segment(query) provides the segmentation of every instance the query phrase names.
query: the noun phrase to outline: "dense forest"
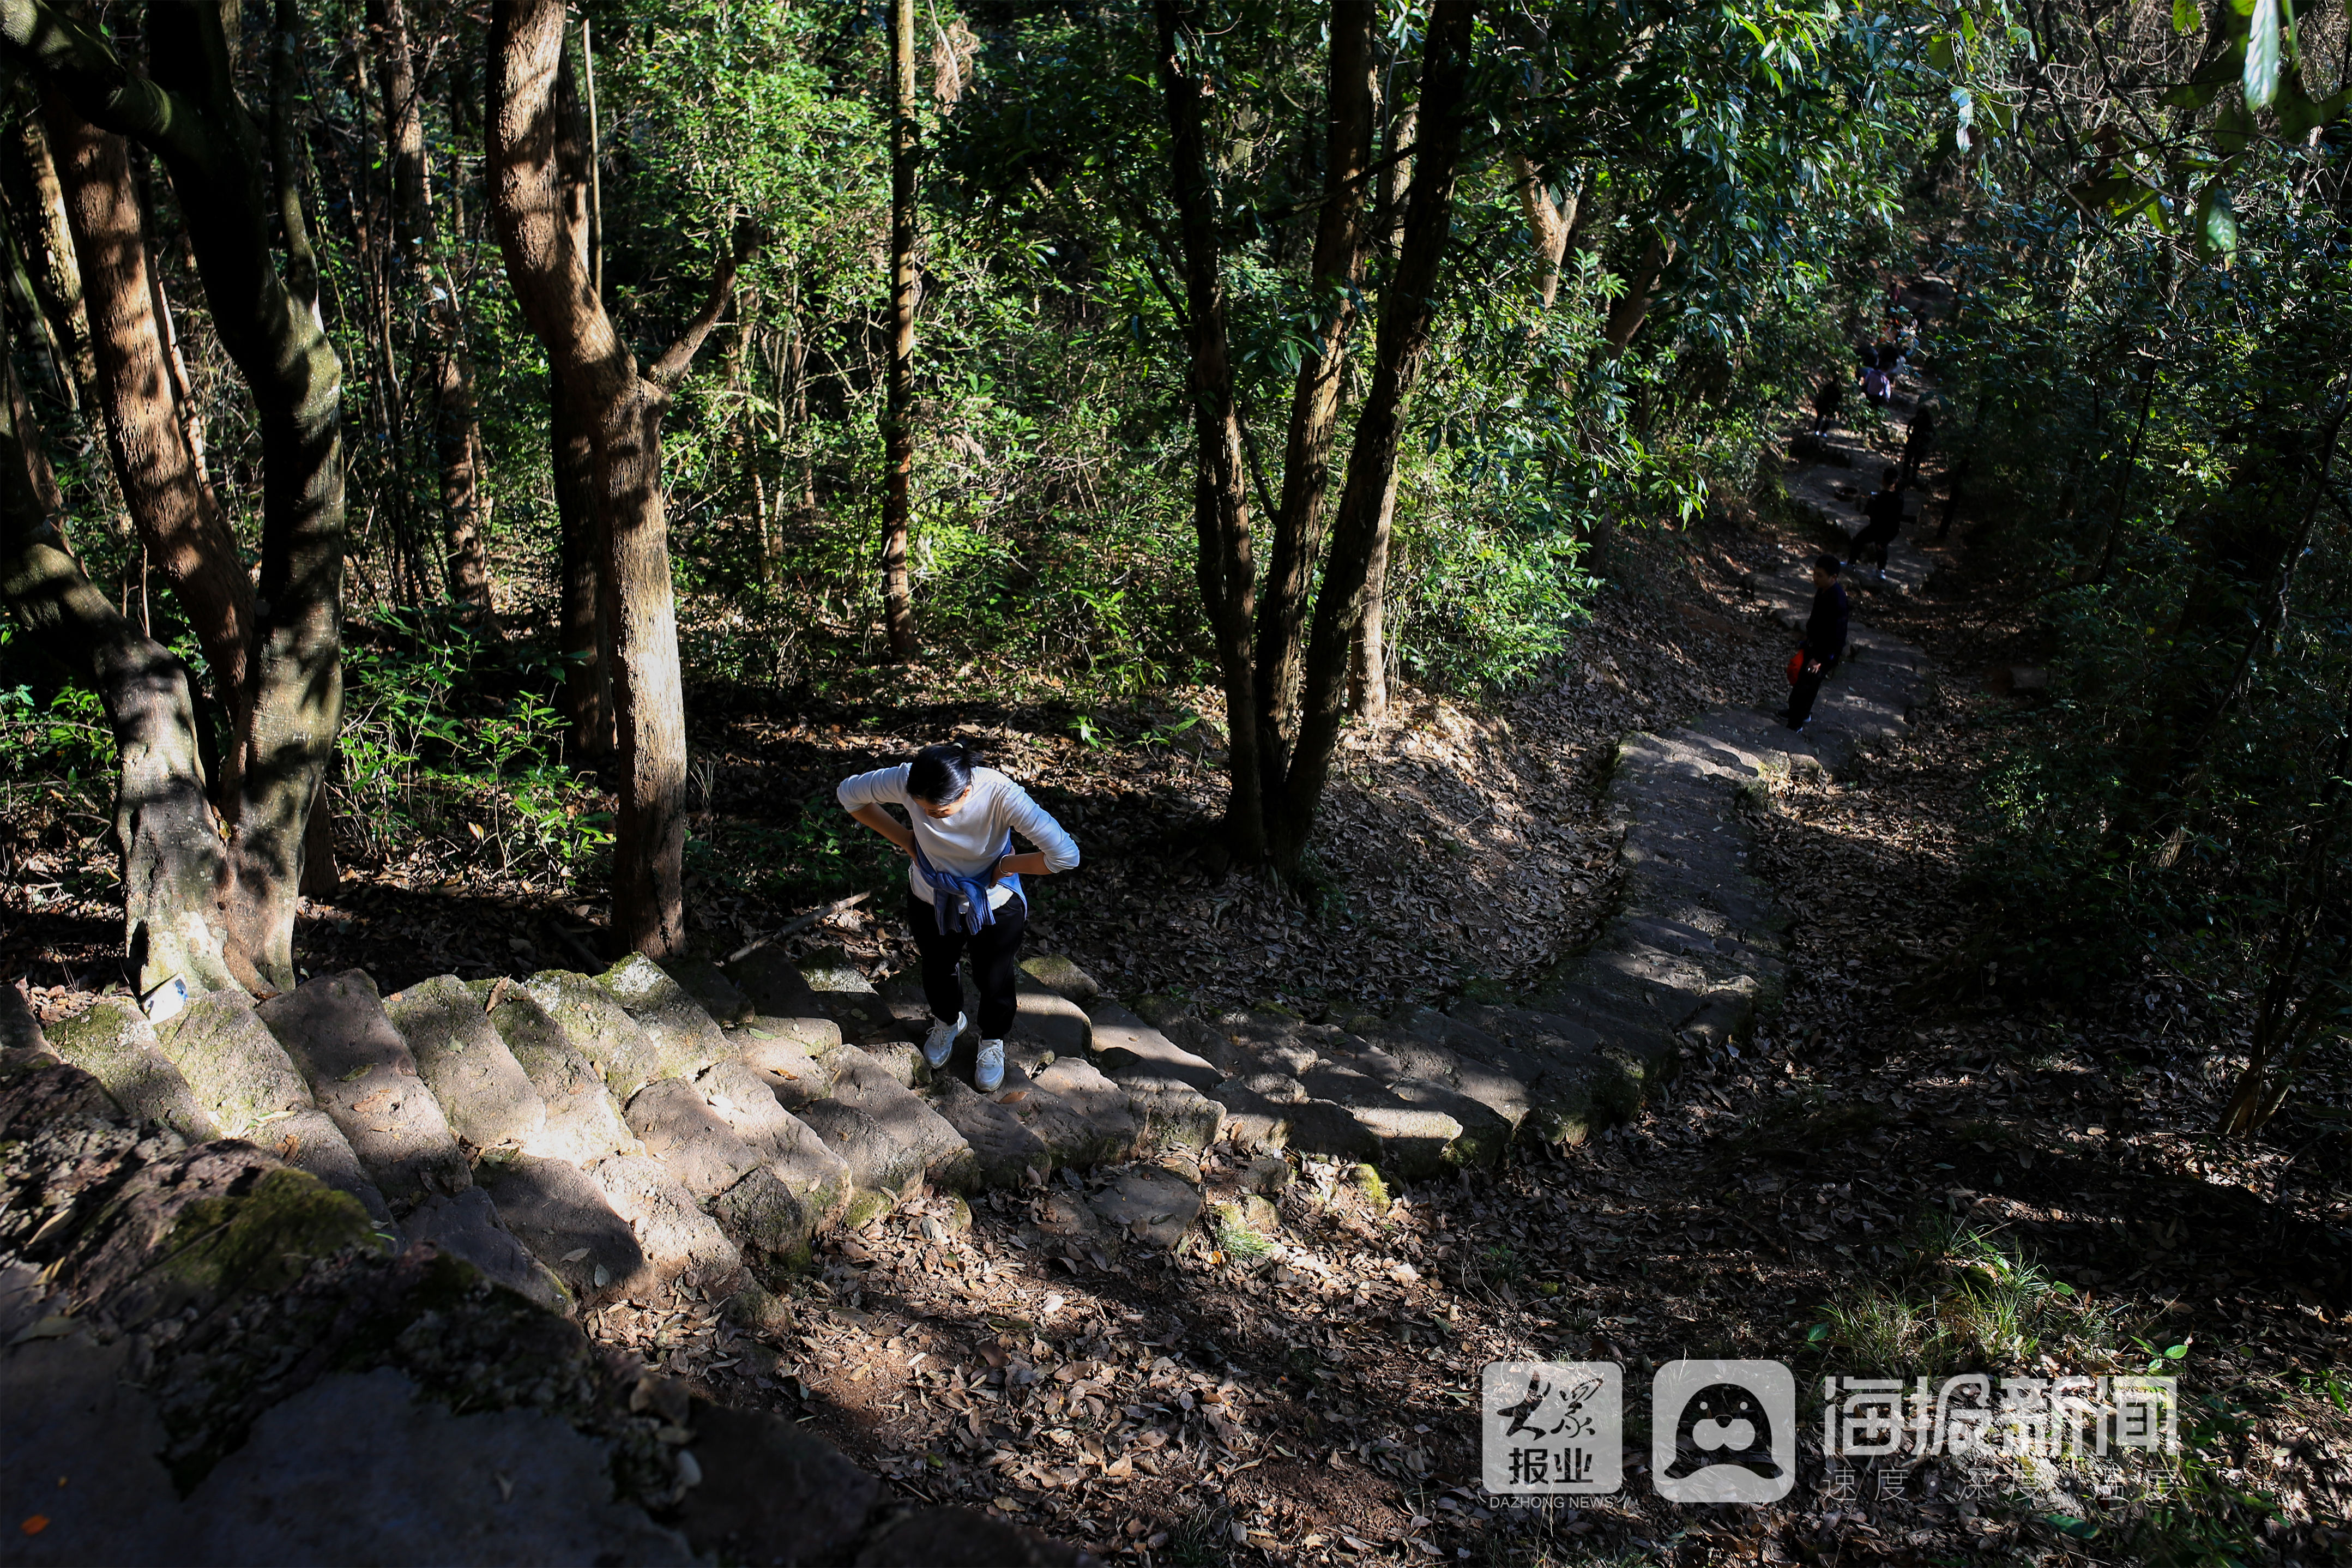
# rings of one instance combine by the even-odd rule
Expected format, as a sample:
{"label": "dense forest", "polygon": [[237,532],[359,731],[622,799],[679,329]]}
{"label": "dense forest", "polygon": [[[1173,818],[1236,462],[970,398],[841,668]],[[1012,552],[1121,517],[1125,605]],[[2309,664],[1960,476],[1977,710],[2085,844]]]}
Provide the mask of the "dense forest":
{"label": "dense forest", "polygon": [[[1779,696],[1784,646],[1685,605],[1811,552],[1856,552],[1783,479],[1839,422],[1918,490],[1909,537],[1938,552],[1945,599],[1852,592],[1937,660],[1948,693],[1920,810],[1954,836],[1926,910],[1868,881],[1811,906],[1909,928],[1864,953],[1905,1018],[2014,1016],[2155,1053],[2203,1085],[2181,1134],[2311,1184],[2284,1205],[2343,1245],[2352,1031],[2352,8],[2331,0],[1817,0],[1706,8],[1655,0],[792,4],[790,0],[13,0],[0,6],[0,981],[68,993],[274,994],[355,963],[384,981],[724,956],[792,927],[882,979],[912,961],[889,922],[897,858],[835,804],[836,777],[970,735],[1057,812],[1090,860],[1034,904],[1045,932],[1100,973],[1202,1005],[1270,998],[1307,1016],[1528,993],[1613,907],[1596,800],[1619,734]],[[2098,1561],[2320,1561],[2345,1542],[2245,1479]],[[1381,838],[1406,819],[1475,837],[1549,793],[1512,865]],[[1461,872],[1458,906],[1405,915],[1397,884]],[[1906,376],[1897,406],[1854,383],[1883,342]],[[2319,1273],[2300,1309],[2337,1323],[2347,1298]]]}

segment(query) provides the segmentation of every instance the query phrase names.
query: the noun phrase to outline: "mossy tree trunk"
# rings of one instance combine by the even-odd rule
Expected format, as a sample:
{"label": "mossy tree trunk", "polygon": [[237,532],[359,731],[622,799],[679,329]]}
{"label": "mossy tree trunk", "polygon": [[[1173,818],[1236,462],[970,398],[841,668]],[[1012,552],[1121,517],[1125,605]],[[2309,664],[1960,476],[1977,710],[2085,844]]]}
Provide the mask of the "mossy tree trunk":
{"label": "mossy tree trunk", "polygon": [[44,0],[17,0],[0,8],[0,49],[94,125],[141,142],[164,164],[179,199],[216,332],[253,395],[262,455],[262,554],[249,662],[250,710],[234,740],[238,788],[224,805],[229,831],[216,896],[204,911],[231,973],[247,986],[281,991],[293,985],[292,932],[313,802],[335,743],[341,708],[341,630],[344,501],[340,439],[341,366],[318,315],[317,276],[290,158],[268,159],[254,117],[238,99],[220,8],[198,5],[159,5],[147,12],[148,74],[131,71],[102,39]]}

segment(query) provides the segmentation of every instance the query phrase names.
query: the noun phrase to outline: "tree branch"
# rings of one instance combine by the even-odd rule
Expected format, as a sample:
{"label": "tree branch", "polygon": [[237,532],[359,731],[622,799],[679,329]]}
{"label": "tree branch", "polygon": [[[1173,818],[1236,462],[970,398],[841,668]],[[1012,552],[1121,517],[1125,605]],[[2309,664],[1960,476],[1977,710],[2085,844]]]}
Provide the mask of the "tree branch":
{"label": "tree branch", "polygon": [[709,295],[703,307],[680,335],[645,373],[648,380],[666,393],[673,391],[690,367],[693,359],[732,299],[734,281],[743,257],[732,248],[714,268]]}

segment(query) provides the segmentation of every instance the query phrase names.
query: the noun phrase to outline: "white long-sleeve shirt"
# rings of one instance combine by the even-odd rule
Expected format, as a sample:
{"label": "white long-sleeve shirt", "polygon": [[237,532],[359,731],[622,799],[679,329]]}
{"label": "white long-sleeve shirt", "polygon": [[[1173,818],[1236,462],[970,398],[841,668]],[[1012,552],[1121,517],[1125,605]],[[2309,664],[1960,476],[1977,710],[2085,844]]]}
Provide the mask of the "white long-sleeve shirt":
{"label": "white long-sleeve shirt", "polygon": [[[910,763],[855,775],[840,783],[835,795],[844,809],[852,813],[867,805],[896,805],[907,810],[917,843],[934,868],[961,876],[977,877],[995,864],[1010,828],[1043,852],[1049,871],[1067,871],[1080,863],[1078,847],[1055,819],[1034,801],[1021,785],[996,769],[972,768],[971,788],[953,815],[942,820],[930,817],[907,789]],[[926,903],[935,902],[933,890],[910,857],[907,875],[912,893]],[[990,889],[991,908],[1002,907],[1013,894],[1002,881]]]}

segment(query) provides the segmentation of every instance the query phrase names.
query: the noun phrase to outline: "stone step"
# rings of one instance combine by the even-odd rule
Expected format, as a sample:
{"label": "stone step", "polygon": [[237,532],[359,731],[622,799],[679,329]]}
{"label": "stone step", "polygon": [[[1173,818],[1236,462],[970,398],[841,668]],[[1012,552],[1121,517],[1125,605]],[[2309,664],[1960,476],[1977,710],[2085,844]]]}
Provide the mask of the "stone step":
{"label": "stone step", "polygon": [[1125,1096],[1130,1113],[1138,1122],[1140,1146],[1152,1151],[1202,1150],[1217,1142],[1224,1131],[1224,1109],[1205,1094],[1224,1077],[1213,1063],[1174,1043],[1165,1034],[1114,998],[1100,995],[1085,1004],[1096,1048],[1096,1064]]}
{"label": "stone step", "polygon": [[501,1154],[484,1161],[477,1174],[505,1227],[562,1284],[583,1309],[656,1282],[654,1272],[634,1230],[587,1173],[569,1161],[528,1154]]}
{"label": "stone step", "polygon": [[598,983],[619,1002],[652,1042],[658,1068],[654,1079],[689,1079],[730,1054],[720,1026],[678,982],[644,954],[632,953],[597,977]]}
{"label": "stone step", "polygon": [[[1365,1030],[1333,1048],[1329,1060],[1352,1065],[1380,1079],[1412,1079],[1436,1085],[1475,1102],[1515,1134],[1531,1109],[1528,1083],[1536,1072],[1535,1063],[1512,1060],[1512,1053],[1497,1051],[1491,1059],[1465,1055],[1415,1037],[1376,1019],[1360,1021]],[[1454,1112],[1468,1127],[1475,1119]]]}
{"label": "stone step", "polygon": [[688,1079],[668,1079],[646,1086],[627,1102],[624,1116],[649,1155],[659,1161],[686,1189],[700,1200],[715,1199],[764,1163],[707,1100],[699,1087]]}
{"label": "stone step", "polygon": [[40,1053],[48,1049],[42,1028],[31,1010],[25,992],[14,982],[0,982],[0,1051]]}
{"label": "stone step", "polygon": [[646,1154],[611,1156],[588,1168],[587,1173],[614,1211],[627,1222],[652,1275],[666,1282],[690,1272],[724,1291],[743,1276],[741,1252],[721,1226],[660,1161]]}
{"label": "stone step", "polygon": [[664,968],[722,1030],[746,1022],[759,1011],[751,1000],[716,963],[705,959],[683,959],[664,963]]}
{"label": "stone step", "polygon": [[1103,988],[1093,977],[1068,957],[1059,954],[1037,953],[1022,960],[1021,968],[1029,978],[1083,1007],[1106,994]]}
{"label": "stone step", "polygon": [[697,1081],[709,1105],[737,1136],[756,1153],[798,1203],[806,1226],[793,1245],[803,1246],[816,1234],[836,1223],[850,1201],[854,1184],[848,1165],[813,1128],[784,1109],[761,1075],[741,1062],[722,1062],[707,1070]]}
{"label": "stone step", "polygon": [[[125,998],[102,997],[80,1014],[47,1032],[48,1047],[58,1056],[92,1074],[126,1114],[139,1121],[164,1125],[192,1143],[206,1142],[222,1136],[216,1122],[181,1071],[161,1049],[154,1031],[136,1005]],[[22,1002],[13,984],[5,989]]]}
{"label": "stone step", "polygon": [[735,1058],[761,1078],[781,1105],[791,1109],[828,1096],[836,1069],[836,1056],[842,1044],[837,1027],[828,1020],[823,1034],[797,1029],[808,1020],[757,1015],[728,1033]]}
{"label": "stone step", "polygon": [[954,1079],[941,1080],[935,1102],[940,1113],[969,1143],[981,1183],[991,1187],[1019,1188],[1032,1169],[1043,1176],[1062,1166],[1086,1167],[1124,1160],[1134,1152],[1139,1128],[1123,1094],[1086,1062],[1057,1058],[1034,1075],[1018,1062],[1008,1062],[1003,1087],[985,1097]]}
{"label": "stone step", "polygon": [[856,1046],[843,1046],[835,1054],[836,1076],[828,1098],[805,1104],[796,1112],[850,1168],[858,1195],[844,1223],[855,1225],[894,1205],[919,1179],[950,1189],[968,1187],[977,1180],[977,1167],[970,1145],[938,1111],[895,1079],[882,1065]]}
{"label": "stone step", "polygon": [[874,1037],[899,1037],[899,1020],[859,967],[838,948],[814,951],[799,961],[798,967],[807,988],[825,1015],[838,1024],[844,1040],[858,1044]]}
{"label": "stone step", "polygon": [[659,1048],[615,995],[591,976],[572,971],[544,970],[534,975],[518,989],[551,1019],[575,1050],[593,1064],[604,1083],[622,1104],[647,1083],[667,1076]]}
{"label": "stone step", "polygon": [[399,1215],[432,1195],[461,1193],[472,1184],[470,1168],[404,1040],[385,1012],[372,978],[359,969],[318,977],[261,1004],[254,1010],[307,1078],[315,1100],[341,1130],[361,1164]]}
{"label": "stone step", "polygon": [[488,1278],[558,1313],[572,1310],[572,1292],[501,1221],[489,1194],[478,1186],[453,1195],[434,1195],[409,1212],[403,1227],[407,1240],[429,1242],[476,1267]]}
{"label": "stone step", "polygon": [[1202,1092],[1213,1087],[1224,1077],[1213,1062],[1176,1044],[1165,1034],[1114,998],[1102,996],[1085,1004],[1097,1060],[1107,1074],[1123,1080],[1139,1077],[1172,1080]]}
{"label": "stone step", "polygon": [[818,1056],[844,1042],[840,1028],[800,972],[781,950],[769,946],[725,966],[722,973],[752,1004],[755,1017],[750,1022],[790,1037]]}
{"label": "stone step", "polygon": [[243,1135],[283,1162],[357,1199],[380,1230],[399,1242],[404,1234],[387,1202],[335,1120],[325,1110],[311,1106],[280,1114]]}
{"label": "stone step", "polygon": [[467,984],[487,1000],[498,992],[498,1004],[487,1016],[543,1102],[545,1111],[540,1132],[525,1147],[526,1152],[583,1166],[614,1154],[641,1152],[603,1077],[557,1019],[524,988],[484,981]]}
{"label": "stone step", "polygon": [[453,975],[442,975],[418,983],[385,999],[385,1010],[403,1037],[455,1133],[475,1151],[533,1145],[545,1129],[548,1106],[485,1012],[484,998]]}
{"label": "stone step", "polygon": [[265,1024],[257,1017],[249,997],[226,989],[196,999],[156,1032],[160,1049],[173,1062],[226,1136],[256,1138],[262,1124],[294,1110],[315,1109],[315,1100],[302,1074]]}

